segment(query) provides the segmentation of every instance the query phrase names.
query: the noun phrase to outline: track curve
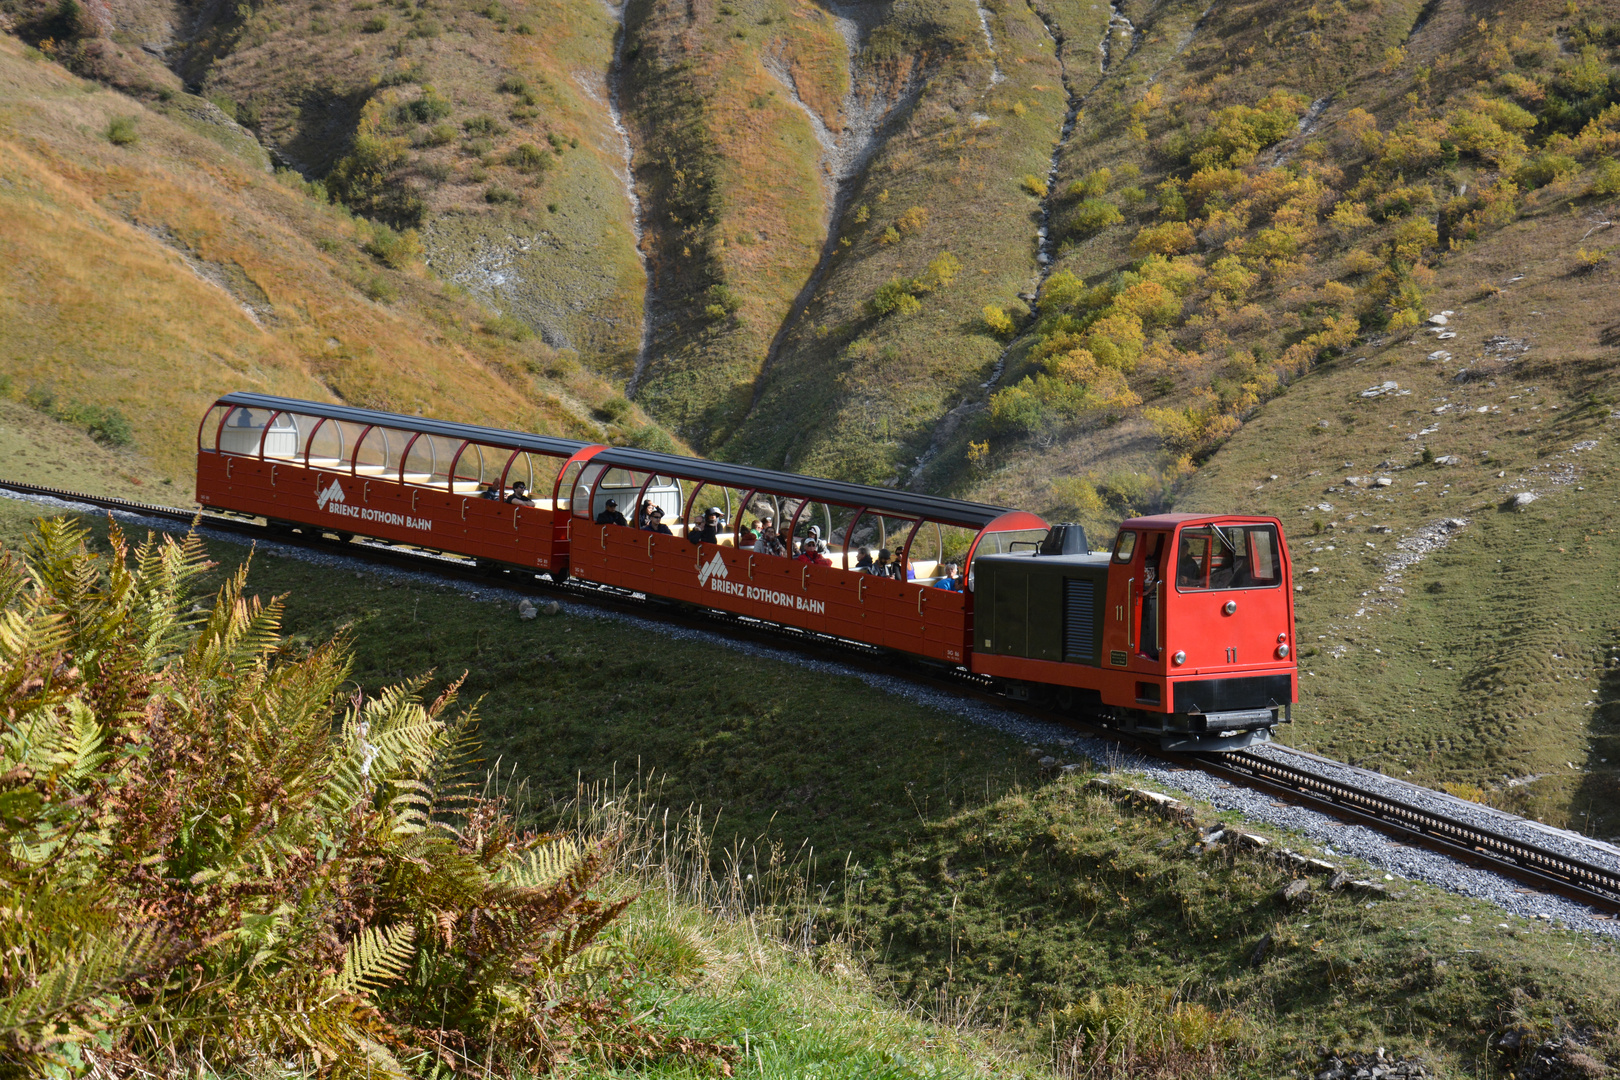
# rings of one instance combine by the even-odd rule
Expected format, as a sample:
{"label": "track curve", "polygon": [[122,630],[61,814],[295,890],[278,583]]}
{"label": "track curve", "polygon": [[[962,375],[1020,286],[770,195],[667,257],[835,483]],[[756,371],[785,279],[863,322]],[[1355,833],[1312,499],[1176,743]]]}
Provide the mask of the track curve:
{"label": "track curve", "polygon": [[[574,580],[555,582],[529,573],[497,572],[502,587],[536,595],[564,596],[590,604],[688,624],[728,628],[745,637],[762,633],[816,644],[847,664],[950,686],[960,692],[993,700],[995,704],[1044,720],[1083,728],[1129,744],[1137,753],[1195,767],[1231,782],[1250,787],[1522,881],[1535,888],[1620,915],[1620,864],[1611,867],[1517,837],[1327,775],[1323,771],[1248,750],[1218,755],[1174,754],[1074,715],[1025,705],[993,693],[989,679],[962,671],[916,665],[901,669],[875,647],[726,613],[695,609]],[[371,541],[345,542],[273,529],[260,521],[204,510],[189,510],[0,479],[0,489],[95,508],[147,516],[306,546],[370,562],[487,584],[492,573],[466,557]],[[1289,756],[1307,763],[1315,756],[1276,745]],[[1427,791],[1409,783],[1380,776],[1382,784]]]}

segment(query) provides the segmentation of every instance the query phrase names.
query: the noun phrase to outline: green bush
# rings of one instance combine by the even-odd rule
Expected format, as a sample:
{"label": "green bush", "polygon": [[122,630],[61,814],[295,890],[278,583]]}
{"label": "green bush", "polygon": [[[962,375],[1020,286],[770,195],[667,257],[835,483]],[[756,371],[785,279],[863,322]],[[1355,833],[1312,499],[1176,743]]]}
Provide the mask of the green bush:
{"label": "green bush", "polygon": [[1568,155],[1556,153],[1545,153],[1520,167],[1514,174],[1515,181],[1526,190],[1542,187],[1578,173],[1580,169],[1579,163]]}
{"label": "green bush", "polygon": [[477,136],[497,136],[505,133],[508,129],[493,117],[487,114],[481,114],[463,122],[463,129],[467,134]]}
{"label": "green bush", "polygon": [[369,277],[361,285],[362,292],[371,300],[381,303],[392,303],[398,299],[398,291],[383,275],[377,274]]}
{"label": "green bush", "polygon": [[1108,191],[1112,176],[1111,171],[1104,166],[1072,182],[1065,192],[1065,197],[1072,199],[1099,199]]}
{"label": "green bush", "polygon": [[399,106],[397,114],[402,122],[429,123],[443,120],[451,114],[452,106],[450,102],[430,88],[425,88],[421,97]]}
{"label": "green bush", "polygon": [[1111,203],[1097,198],[1086,198],[1077,203],[1067,214],[1067,223],[1070,231],[1076,234],[1089,237],[1110,226],[1122,223],[1124,218],[1118,207]]}
{"label": "green bush", "polygon": [[728,318],[736,313],[742,305],[742,297],[722,283],[715,283],[710,286],[706,293],[708,302],[705,308],[705,316],[711,321],[720,321]]}
{"label": "green bush", "polygon": [[406,269],[422,257],[423,249],[419,237],[415,229],[397,231],[382,223],[372,225],[370,236],[363,245],[363,250],[385,264],[395,269]]}
{"label": "green bush", "polygon": [[513,74],[505,77],[500,83],[498,88],[502,92],[518,95],[528,94],[530,90],[528,83],[520,76]]}
{"label": "green bush", "polygon": [[521,202],[521,195],[517,192],[496,184],[489,187],[485,190],[484,197],[486,202],[493,205],[512,204]]}
{"label": "green bush", "polygon": [[133,116],[119,116],[110,120],[105,132],[105,136],[110,143],[117,146],[131,146],[139,141],[139,135],[136,128],[137,118]]}
{"label": "green bush", "polygon": [[637,448],[667,454],[679,454],[681,451],[679,446],[665,430],[655,425],[650,424],[632,430],[622,436],[622,441],[627,445]]}
{"label": "green bush", "polygon": [[388,15],[379,13],[366,19],[362,26],[362,31],[369,34],[374,34],[386,31],[389,26]]}
{"label": "green bush", "polygon": [[424,145],[435,146],[443,146],[453,142],[457,136],[457,129],[450,123],[441,123],[435,125],[427,131],[424,140]]}
{"label": "green bush", "polygon": [[417,39],[431,39],[439,37],[442,33],[442,27],[440,23],[430,18],[418,18],[413,24],[407,35],[408,38]]}
{"label": "green bush", "polygon": [[522,144],[509,151],[505,159],[506,164],[521,172],[532,174],[543,174],[553,167],[553,158],[535,144]]}
{"label": "green bush", "polygon": [[605,421],[616,423],[630,415],[632,407],[629,401],[621,395],[615,395],[606,399],[593,410],[597,417]]}
{"label": "green bush", "polygon": [[1620,162],[1612,158],[1605,158],[1596,166],[1588,194],[1599,197],[1611,197],[1620,194]]}
{"label": "green bush", "polygon": [[251,595],[245,566],[204,606],[193,591],[211,565],[198,538],[150,540],[133,551],[113,524],[107,556],[90,554],[86,529],[59,520],[41,522],[23,557],[0,563],[7,633],[0,647],[0,762],[8,843],[0,851],[7,906],[0,994],[7,1013],[0,1053],[20,1075],[71,1075],[89,1047],[141,1074],[250,1072],[269,1060],[297,1074],[414,1076],[442,1061],[497,1061],[541,1074],[574,1053],[627,1063],[674,1055],[717,1058],[718,1047],[667,1038],[638,1018],[593,941],[631,902],[593,896],[608,866],[613,841],[585,843],[522,831],[501,795],[471,780],[473,712],[456,713],[456,684],[428,704],[424,677],[368,695],[354,692],[343,641],[290,650],[279,639],[280,603]]}
{"label": "green bush", "polygon": [[919,284],[915,279],[905,278],[894,278],[879,287],[872,298],[867,303],[867,308],[870,314],[880,317],[895,313],[902,315],[910,315],[920,310],[922,306],[914,294],[918,289]]}

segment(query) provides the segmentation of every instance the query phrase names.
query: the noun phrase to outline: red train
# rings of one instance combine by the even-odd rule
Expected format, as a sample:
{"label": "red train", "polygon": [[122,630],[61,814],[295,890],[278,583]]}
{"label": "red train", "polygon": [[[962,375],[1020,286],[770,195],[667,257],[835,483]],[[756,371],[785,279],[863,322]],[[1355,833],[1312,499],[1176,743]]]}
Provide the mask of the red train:
{"label": "red train", "polygon": [[[197,501],[211,509],[266,518],[272,524],[431,548],[562,579],[567,576],[842,638],[986,675],[1010,697],[1046,701],[1159,737],[1166,748],[1223,752],[1267,739],[1297,698],[1291,572],[1281,525],[1275,518],[1179,513],[1122,522],[1111,552],[1092,553],[1079,525],[1054,525],[1023,511],[671,455],[250,393],[219,398],[198,427]],[[821,558],[770,554],[757,523],[767,518],[787,545],[820,540]],[[889,555],[889,575],[857,570],[860,550]],[[638,528],[651,513],[666,531]],[[713,539],[693,533],[716,521]],[[508,502],[520,484],[529,497]],[[952,562],[964,573],[946,582]],[[609,500],[628,521],[617,524]]]}

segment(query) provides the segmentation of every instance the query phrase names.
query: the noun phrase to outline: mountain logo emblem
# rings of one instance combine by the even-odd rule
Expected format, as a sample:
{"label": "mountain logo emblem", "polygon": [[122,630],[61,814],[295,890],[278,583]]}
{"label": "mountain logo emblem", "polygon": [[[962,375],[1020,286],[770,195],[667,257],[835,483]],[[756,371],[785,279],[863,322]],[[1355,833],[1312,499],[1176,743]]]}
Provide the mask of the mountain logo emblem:
{"label": "mountain logo emblem", "polygon": [[319,510],[326,510],[329,503],[345,503],[345,496],[338,479],[334,477],[329,487],[321,491],[317,485],[316,505]]}
{"label": "mountain logo emblem", "polygon": [[698,581],[700,589],[707,586],[711,580],[722,580],[729,577],[728,569],[720,552],[716,552],[712,559],[701,567],[698,574]]}

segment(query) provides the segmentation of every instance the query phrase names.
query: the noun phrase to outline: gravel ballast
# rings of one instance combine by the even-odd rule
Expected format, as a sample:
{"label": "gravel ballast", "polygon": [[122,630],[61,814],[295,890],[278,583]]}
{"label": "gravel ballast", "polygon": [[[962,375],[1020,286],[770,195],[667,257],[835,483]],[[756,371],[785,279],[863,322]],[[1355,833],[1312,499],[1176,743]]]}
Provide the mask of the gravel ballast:
{"label": "gravel ballast", "polygon": [[[1440,853],[1410,846],[1361,825],[1351,824],[1309,808],[1278,803],[1271,796],[1198,771],[1144,756],[1125,744],[1029,716],[968,694],[804,655],[792,647],[739,640],[727,633],[676,625],[592,605],[565,601],[562,615],[609,620],[679,640],[710,643],[752,656],[792,663],[811,671],[859,679],[872,688],[1021,740],[1075,761],[1084,756],[1101,769],[1140,776],[1148,785],[1300,836],[1301,854],[1333,860],[1356,858],[1398,879],[1424,882],[1457,894],[1489,901],[1512,915],[1611,938],[1620,938],[1620,924],[1579,903],[1532,891],[1495,872],[1463,865]],[[1251,748],[1259,754],[1309,768],[1313,772],[1596,864],[1620,868],[1620,848],[1380,774],[1272,743]],[[511,589],[374,564],[323,551],[202,526],[198,533],[208,541],[255,547],[260,553],[401,583],[448,590],[511,609],[528,594]],[[115,510],[112,515],[127,524],[168,532],[183,532],[185,527],[171,520]],[[5,497],[74,512],[84,512],[85,506],[49,497],[0,491]]]}

